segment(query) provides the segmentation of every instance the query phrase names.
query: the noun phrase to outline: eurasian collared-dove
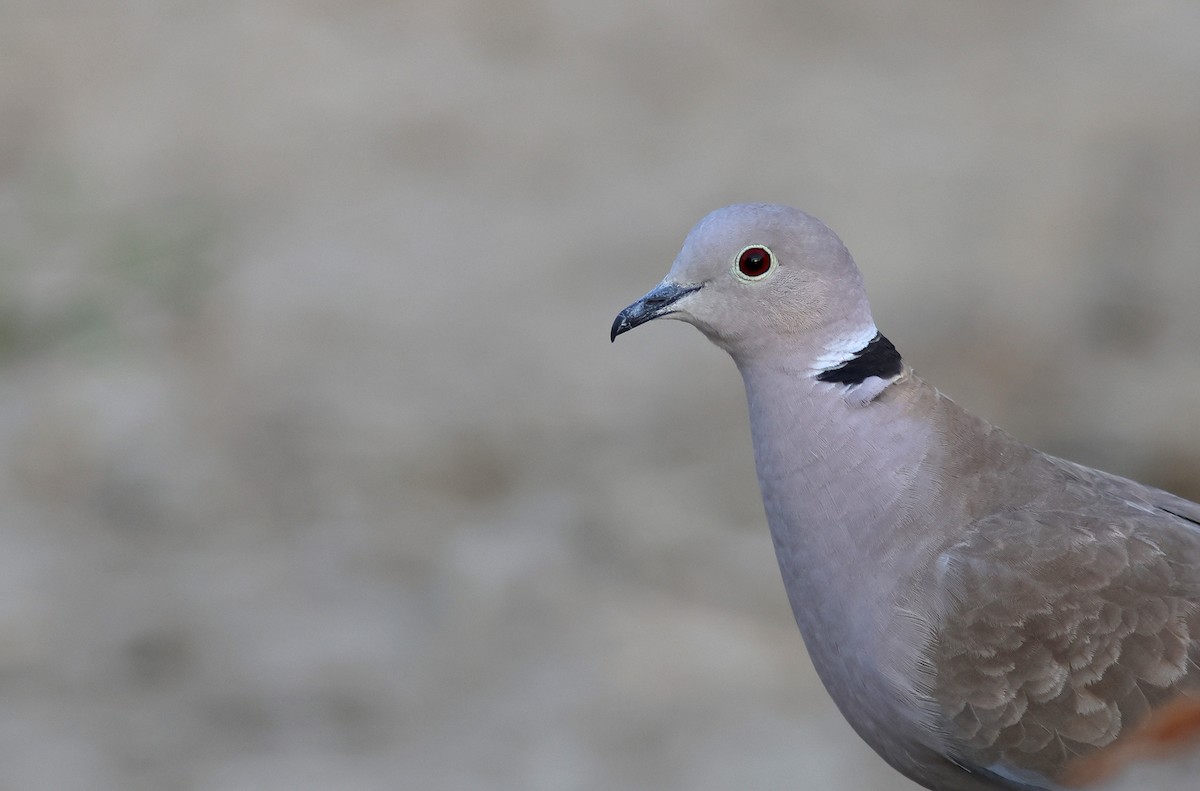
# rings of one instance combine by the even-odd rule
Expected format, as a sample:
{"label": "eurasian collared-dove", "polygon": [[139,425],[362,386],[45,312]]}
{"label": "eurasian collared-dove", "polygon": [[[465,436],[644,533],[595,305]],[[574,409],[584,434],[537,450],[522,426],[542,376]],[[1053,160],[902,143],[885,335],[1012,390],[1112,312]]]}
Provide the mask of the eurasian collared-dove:
{"label": "eurasian collared-dove", "polygon": [[776,554],[794,614],[818,674],[845,717],[862,738],[901,773],[932,790],[1056,789],[1070,760],[1114,741],[1164,701],[1200,685],[1200,505],[1150,487],[1044,454],[965,411],[915,375],[875,326],[859,271],[839,238],[820,221],[793,208],[758,204],[726,207],[707,216],[692,230],[665,280],[616,317],[612,338],[654,318],[669,317],[690,322],[733,357],[745,382],[758,478]]}

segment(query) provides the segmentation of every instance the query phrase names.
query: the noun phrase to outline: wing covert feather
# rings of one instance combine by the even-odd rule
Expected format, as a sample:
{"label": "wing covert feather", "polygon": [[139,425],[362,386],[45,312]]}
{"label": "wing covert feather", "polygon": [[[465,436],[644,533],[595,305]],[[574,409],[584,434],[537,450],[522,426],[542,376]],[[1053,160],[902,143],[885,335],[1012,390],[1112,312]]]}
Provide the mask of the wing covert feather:
{"label": "wing covert feather", "polygon": [[[1105,745],[1179,691],[1200,690],[1200,526],[1189,518],[1200,506],[1122,479],[1106,477],[1086,482],[1091,498],[1060,497],[1066,508],[1027,507],[996,513],[974,522],[938,559],[939,622],[929,649],[934,705],[952,750],[977,766],[1003,767],[1048,778],[1057,777],[1069,759]],[[1169,502],[1158,506],[1157,494]]]}

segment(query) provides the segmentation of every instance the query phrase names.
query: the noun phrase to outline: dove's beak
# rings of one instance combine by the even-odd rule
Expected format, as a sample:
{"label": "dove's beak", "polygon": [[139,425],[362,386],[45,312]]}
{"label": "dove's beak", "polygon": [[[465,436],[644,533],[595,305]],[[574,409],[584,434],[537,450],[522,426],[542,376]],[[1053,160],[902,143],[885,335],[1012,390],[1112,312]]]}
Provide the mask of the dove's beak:
{"label": "dove's beak", "polygon": [[682,298],[698,290],[700,285],[687,286],[668,282],[664,282],[619,313],[612,326],[610,340],[614,341],[617,336],[651,320],[676,312],[672,306]]}

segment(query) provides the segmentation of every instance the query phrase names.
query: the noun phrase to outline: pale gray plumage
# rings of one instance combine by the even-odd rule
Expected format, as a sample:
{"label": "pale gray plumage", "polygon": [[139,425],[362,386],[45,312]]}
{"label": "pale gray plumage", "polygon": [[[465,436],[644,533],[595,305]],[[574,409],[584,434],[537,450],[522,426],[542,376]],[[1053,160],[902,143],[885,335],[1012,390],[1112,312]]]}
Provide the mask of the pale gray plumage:
{"label": "pale gray plumage", "polygon": [[875,328],[859,271],[838,237],[818,220],[792,208],[760,204],[725,207],[694,227],[663,284],[619,314],[612,336],[663,315],[691,322],[733,357],[745,381],[759,482],[779,564],[792,607],[817,672],[852,727],[896,769],[930,789],[1055,789],[1068,760],[1112,742],[1161,702],[1200,687],[1200,506],[1160,490],[1043,454],[969,414],[913,374]]}

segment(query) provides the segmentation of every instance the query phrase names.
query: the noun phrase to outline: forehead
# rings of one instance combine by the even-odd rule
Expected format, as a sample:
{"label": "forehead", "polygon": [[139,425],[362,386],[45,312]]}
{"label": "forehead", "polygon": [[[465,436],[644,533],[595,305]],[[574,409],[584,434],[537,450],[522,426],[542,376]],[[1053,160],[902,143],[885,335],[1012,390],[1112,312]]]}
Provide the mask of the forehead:
{"label": "forehead", "polygon": [[726,247],[767,241],[781,236],[786,231],[794,232],[803,229],[810,217],[790,207],[768,204],[740,204],[725,207],[712,212],[702,219],[690,232],[685,243],[685,247]]}
{"label": "forehead", "polygon": [[690,262],[700,262],[715,257],[723,259],[734,254],[747,245],[755,244],[774,245],[781,241],[782,232],[789,227],[794,227],[794,221],[787,216],[789,212],[796,212],[785,207],[763,204],[749,204],[729,206],[710,213],[695,225],[686,238],[677,263]]}

